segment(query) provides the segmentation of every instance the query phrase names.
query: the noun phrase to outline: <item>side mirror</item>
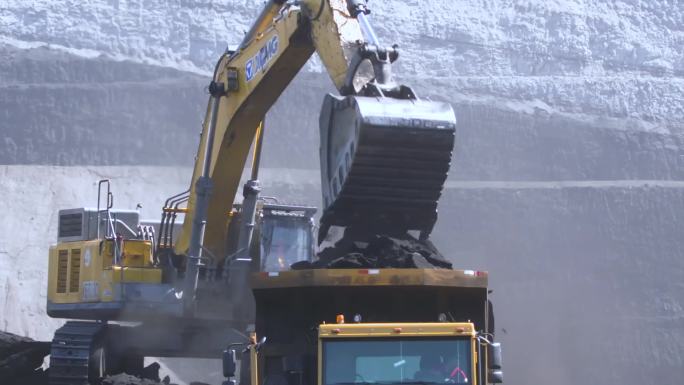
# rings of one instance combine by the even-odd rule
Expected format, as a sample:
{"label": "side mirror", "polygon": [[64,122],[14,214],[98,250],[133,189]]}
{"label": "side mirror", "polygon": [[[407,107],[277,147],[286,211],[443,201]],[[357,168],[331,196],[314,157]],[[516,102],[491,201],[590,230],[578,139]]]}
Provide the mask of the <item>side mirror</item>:
{"label": "side mirror", "polygon": [[259,351],[261,347],[265,344],[267,340],[266,336],[264,336],[256,343],[255,348],[256,351]]}
{"label": "side mirror", "polygon": [[236,352],[234,349],[224,350],[222,357],[222,361],[223,373],[224,377],[230,378],[235,376],[236,372],[237,365],[236,360]]}
{"label": "side mirror", "polygon": [[495,343],[488,344],[488,369],[502,369],[502,355],[501,344],[497,342],[493,342]]}
{"label": "side mirror", "polygon": [[489,370],[487,374],[488,376],[488,383],[493,384],[499,384],[503,383],[503,374],[501,370]]}
{"label": "side mirror", "polygon": [[502,360],[502,352],[500,343],[496,342],[487,345],[488,371],[488,383],[494,384],[503,383]]}

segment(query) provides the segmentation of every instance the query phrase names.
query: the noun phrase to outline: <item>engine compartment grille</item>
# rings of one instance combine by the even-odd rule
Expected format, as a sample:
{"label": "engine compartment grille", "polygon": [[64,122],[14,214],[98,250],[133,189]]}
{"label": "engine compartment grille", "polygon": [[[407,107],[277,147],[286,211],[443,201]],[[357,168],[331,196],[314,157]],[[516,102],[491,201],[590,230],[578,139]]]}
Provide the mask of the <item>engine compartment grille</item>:
{"label": "engine compartment grille", "polygon": [[73,213],[71,214],[63,214],[59,216],[58,236],[59,238],[68,237],[81,237],[83,228],[83,213]]}

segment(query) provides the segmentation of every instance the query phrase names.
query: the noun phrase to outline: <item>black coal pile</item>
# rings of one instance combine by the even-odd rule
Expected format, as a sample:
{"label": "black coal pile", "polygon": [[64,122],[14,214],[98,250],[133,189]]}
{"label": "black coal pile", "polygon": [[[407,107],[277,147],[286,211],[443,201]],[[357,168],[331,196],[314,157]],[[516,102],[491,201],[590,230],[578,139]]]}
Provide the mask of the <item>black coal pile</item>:
{"label": "black coal pile", "polygon": [[318,254],[318,260],[312,262],[304,261],[293,264],[291,269],[332,268],[416,268],[452,269],[452,264],[441,255],[430,241],[419,241],[408,234],[402,237],[393,237],[382,235],[374,235],[359,241],[359,237],[353,237],[345,233],[344,237],[333,246],[325,249]]}
{"label": "black coal pile", "polygon": [[42,369],[44,357],[49,354],[50,348],[50,344],[46,342],[38,342],[26,337],[22,337],[6,332],[0,332],[0,384],[7,385],[18,384],[27,385],[47,383],[47,372]]}
{"label": "black coal pile", "polygon": [[128,373],[122,373],[108,376],[102,379],[101,385],[176,385],[171,383],[168,375],[161,380],[159,374],[160,367],[159,363],[154,362],[149,365],[137,373],[132,374]]}

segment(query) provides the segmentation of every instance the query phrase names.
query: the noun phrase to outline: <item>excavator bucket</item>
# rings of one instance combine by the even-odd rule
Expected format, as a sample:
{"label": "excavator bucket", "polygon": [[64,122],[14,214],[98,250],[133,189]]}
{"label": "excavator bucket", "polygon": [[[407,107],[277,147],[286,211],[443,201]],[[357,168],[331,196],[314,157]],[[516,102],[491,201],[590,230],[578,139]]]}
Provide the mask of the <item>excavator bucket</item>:
{"label": "excavator bucket", "polygon": [[403,234],[412,230],[419,231],[424,240],[430,234],[437,218],[437,205],[450,165],[455,133],[456,118],[452,107],[446,103],[415,99],[398,99],[386,97],[351,96],[342,97],[328,94],[324,100],[320,120],[320,154],[324,211],[321,220],[319,243],[323,239],[330,226],[337,226],[357,228],[365,232],[379,234]]}

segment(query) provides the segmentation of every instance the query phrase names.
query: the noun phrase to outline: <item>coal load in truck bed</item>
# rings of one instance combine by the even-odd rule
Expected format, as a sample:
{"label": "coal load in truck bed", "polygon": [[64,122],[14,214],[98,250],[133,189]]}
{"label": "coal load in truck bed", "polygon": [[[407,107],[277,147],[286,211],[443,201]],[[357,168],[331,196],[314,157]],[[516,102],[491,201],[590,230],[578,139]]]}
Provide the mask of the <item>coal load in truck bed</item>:
{"label": "coal load in truck bed", "polygon": [[452,265],[441,255],[430,241],[421,241],[409,236],[398,238],[381,235],[376,235],[362,241],[353,240],[348,237],[344,237],[333,246],[322,250],[318,255],[318,259],[312,263],[307,261],[298,262],[292,265],[293,270],[317,268],[417,268],[440,269],[452,269]]}
{"label": "coal load in truck bed", "polygon": [[[135,376],[123,373],[122,374],[112,375],[108,376],[102,380],[102,385],[177,385],[172,383],[171,383],[168,376],[161,380]],[[206,384],[197,382],[193,382],[191,385],[195,384],[202,385],[206,385]]]}

